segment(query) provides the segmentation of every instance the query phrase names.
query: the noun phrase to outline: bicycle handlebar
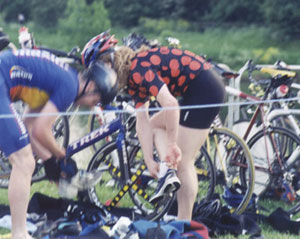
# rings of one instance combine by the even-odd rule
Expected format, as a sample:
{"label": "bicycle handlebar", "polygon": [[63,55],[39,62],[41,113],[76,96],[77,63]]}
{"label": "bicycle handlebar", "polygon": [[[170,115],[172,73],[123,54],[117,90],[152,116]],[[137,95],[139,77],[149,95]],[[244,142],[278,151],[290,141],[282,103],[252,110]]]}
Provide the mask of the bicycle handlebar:
{"label": "bicycle handlebar", "polygon": [[74,60],[77,64],[78,63],[82,64],[81,59],[80,57],[75,54],[80,51],[79,47],[75,46],[77,47],[71,48],[73,49],[69,52],[65,52],[60,50],[44,47],[38,47],[38,49],[43,50],[49,51],[50,52],[58,57],[67,58]]}
{"label": "bicycle handlebar", "polygon": [[279,61],[276,61],[274,65],[276,65],[279,69],[288,70],[296,71],[300,71],[300,65],[289,65],[283,61],[281,60],[277,60]]}

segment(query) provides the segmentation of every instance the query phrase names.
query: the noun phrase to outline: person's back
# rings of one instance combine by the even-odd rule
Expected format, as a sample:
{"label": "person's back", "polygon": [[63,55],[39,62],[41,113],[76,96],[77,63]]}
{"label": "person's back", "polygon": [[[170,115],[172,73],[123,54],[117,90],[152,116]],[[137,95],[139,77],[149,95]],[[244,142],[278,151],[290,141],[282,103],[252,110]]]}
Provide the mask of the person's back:
{"label": "person's back", "polygon": [[27,50],[7,51],[0,55],[0,72],[3,77],[0,77],[0,81],[5,81],[11,101],[21,100],[28,104],[31,109],[36,109],[44,105],[50,99],[60,111],[64,111],[74,100],[78,91],[78,86],[77,73],[66,64],[62,62],[56,57],[47,51],[33,50],[25,49]]}
{"label": "person's back", "polygon": [[175,48],[164,47],[154,48],[147,51],[143,51],[137,54],[132,60],[129,82],[128,93],[134,97],[136,104],[145,102],[152,93],[155,97],[163,83],[167,85],[169,90],[175,97],[184,95],[189,87],[190,83],[203,71],[210,69],[211,65],[201,57],[187,50],[183,50]]}

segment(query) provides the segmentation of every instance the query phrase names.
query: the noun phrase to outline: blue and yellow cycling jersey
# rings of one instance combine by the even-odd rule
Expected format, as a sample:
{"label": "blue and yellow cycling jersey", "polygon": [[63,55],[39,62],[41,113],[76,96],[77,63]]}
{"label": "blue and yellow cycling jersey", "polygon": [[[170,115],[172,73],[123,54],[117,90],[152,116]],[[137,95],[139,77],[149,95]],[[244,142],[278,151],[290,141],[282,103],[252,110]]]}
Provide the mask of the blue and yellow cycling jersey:
{"label": "blue and yellow cycling jersey", "polygon": [[28,104],[29,108],[39,110],[49,101],[53,102],[59,111],[65,111],[75,99],[78,93],[79,83],[77,77],[77,72],[72,69],[66,64],[62,63],[58,58],[46,51],[26,49],[27,50],[7,51],[0,53],[0,115],[14,115],[13,120],[10,118],[0,118],[0,150],[7,156],[19,150],[29,144],[30,140],[26,128],[11,102],[20,100]]}
{"label": "blue and yellow cycling jersey", "polygon": [[71,68],[68,64],[64,64],[61,60],[52,54],[46,51],[27,49],[23,49],[15,51],[7,51],[0,54],[0,76],[1,74],[0,81],[5,81],[5,84],[0,84],[2,88],[6,85],[11,102],[21,100],[29,105],[30,108],[34,109],[38,109],[46,104],[49,99],[53,103],[59,111],[65,111],[75,99],[77,95],[79,85],[77,77],[77,72]]}

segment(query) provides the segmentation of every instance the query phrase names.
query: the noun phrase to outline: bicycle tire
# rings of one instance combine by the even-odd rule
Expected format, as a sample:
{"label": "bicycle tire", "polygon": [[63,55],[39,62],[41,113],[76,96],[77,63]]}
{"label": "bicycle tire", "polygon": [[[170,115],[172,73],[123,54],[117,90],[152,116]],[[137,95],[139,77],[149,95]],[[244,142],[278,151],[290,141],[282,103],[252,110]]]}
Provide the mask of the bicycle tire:
{"label": "bicycle tire", "polygon": [[[249,148],[243,139],[241,138],[230,129],[221,127],[213,127],[209,134],[209,139],[205,146],[210,155],[210,157],[214,159],[214,164],[216,168],[217,179],[215,192],[218,193],[223,194],[225,190],[231,190],[239,187],[244,189],[243,192],[244,195],[241,194],[241,200],[237,202],[235,206],[228,205],[232,213],[238,215],[244,212],[247,208],[252,196],[254,187],[255,173],[253,160]],[[228,204],[223,197],[222,198],[222,203]]]}
{"label": "bicycle tire", "polygon": [[[300,207],[296,205],[300,203],[300,181],[294,182],[295,177],[300,174],[300,138],[291,131],[285,128],[269,126],[266,131],[258,131],[248,142],[249,147],[254,159],[255,168],[257,177],[254,191],[258,191],[258,195],[262,204],[265,199],[268,202],[272,201],[272,205],[279,206],[290,212],[296,211]],[[295,192],[295,200],[285,200],[282,196],[283,191],[282,191],[284,183],[291,186]],[[271,134],[275,137],[276,149],[274,150],[275,146],[270,139],[269,140]],[[275,157],[278,157],[275,155],[279,155],[283,168],[281,168]],[[270,158],[270,162],[266,161],[267,152],[273,158]],[[290,162],[292,155],[297,160]],[[259,186],[264,188],[257,189]],[[269,149],[266,153],[265,149]],[[262,181],[258,179],[263,178]],[[265,137],[267,135],[267,140]],[[264,151],[261,150],[262,147]]]}
{"label": "bicycle tire", "polygon": [[198,180],[198,189],[196,201],[199,203],[204,200],[208,200],[212,199],[212,197],[215,191],[216,179],[216,174],[214,165],[208,153],[204,147],[201,147],[200,154],[196,159],[195,164],[196,171]]}
{"label": "bicycle tire", "polygon": [[[113,200],[117,198],[117,193],[123,188],[125,184],[124,180],[121,180],[121,174],[119,171],[119,165],[114,165],[112,154],[117,151],[117,146],[116,141],[111,141],[98,150],[91,159],[87,169],[88,171],[93,170],[102,170],[102,177],[99,183],[94,187],[81,193],[81,200],[86,200],[100,207],[109,203]],[[157,180],[149,176],[149,174],[146,169],[141,175],[137,177],[136,182],[132,187],[129,187],[128,194],[124,196],[126,200],[123,200],[118,203],[124,208],[134,208],[137,213],[138,217],[148,220],[158,220],[168,211],[173,202],[175,195],[166,195],[166,198],[155,205],[150,204],[149,201],[151,194],[155,191],[155,187],[157,184]],[[140,148],[139,146],[132,146],[128,159],[130,171],[130,177],[132,180],[132,175],[137,171],[137,162],[143,163],[143,159]],[[132,165],[134,161],[136,165]],[[146,191],[146,195],[142,193]],[[137,156],[139,160],[136,159]]]}

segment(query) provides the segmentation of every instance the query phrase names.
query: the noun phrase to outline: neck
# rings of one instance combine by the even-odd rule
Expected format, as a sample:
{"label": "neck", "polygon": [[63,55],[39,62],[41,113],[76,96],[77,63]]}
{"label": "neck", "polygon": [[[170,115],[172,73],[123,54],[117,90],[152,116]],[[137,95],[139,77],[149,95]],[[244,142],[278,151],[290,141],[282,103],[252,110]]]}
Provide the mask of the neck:
{"label": "neck", "polygon": [[83,74],[84,73],[80,72],[78,74],[79,85],[78,92],[77,96],[75,100],[75,103],[78,103],[78,101],[81,97],[83,95],[83,91],[85,87],[86,81],[85,79],[84,81]]}
{"label": "neck", "polygon": [[83,78],[83,74],[81,71],[78,75],[79,83],[79,87],[78,94],[77,96],[83,95],[82,94],[86,84],[86,80]]}

